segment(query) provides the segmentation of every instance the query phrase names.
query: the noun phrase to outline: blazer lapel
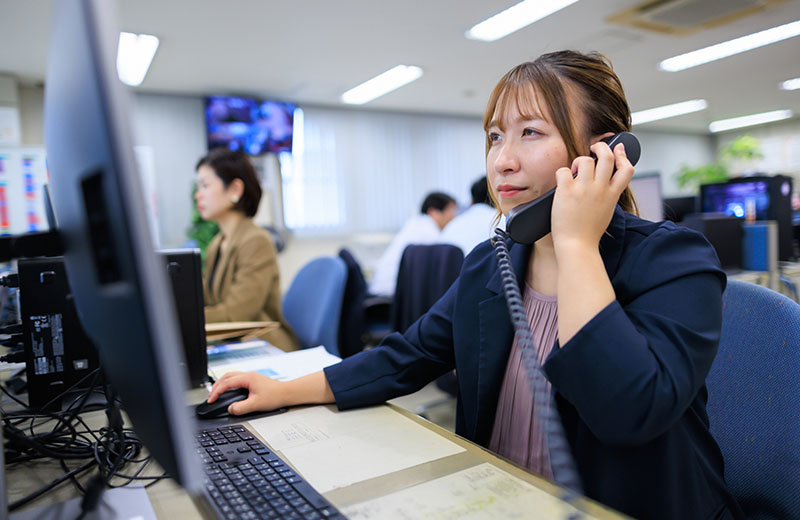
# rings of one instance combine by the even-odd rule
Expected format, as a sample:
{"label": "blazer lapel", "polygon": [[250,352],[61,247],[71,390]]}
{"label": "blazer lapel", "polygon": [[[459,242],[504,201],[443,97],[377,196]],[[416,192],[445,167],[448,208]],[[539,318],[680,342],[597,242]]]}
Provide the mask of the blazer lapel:
{"label": "blazer lapel", "polygon": [[222,299],[222,289],[230,284],[229,275],[231,269],[230,260],[232,255],[240,243],[249,223],[249,219],[245,218],[236,227],[230,237],[227,238],[227,243],[225,248],[221,250],[220,258],[214,278],[212,292],[217,301]]}

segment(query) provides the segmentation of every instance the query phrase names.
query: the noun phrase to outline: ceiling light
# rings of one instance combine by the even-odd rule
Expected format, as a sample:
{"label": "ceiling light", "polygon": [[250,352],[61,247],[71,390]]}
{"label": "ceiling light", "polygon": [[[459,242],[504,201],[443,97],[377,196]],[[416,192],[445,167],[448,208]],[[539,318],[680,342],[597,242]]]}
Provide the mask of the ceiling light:
{"label": "ceiling light", "polygon": [[782,90],[795,90],[800,89],[800,78],[794,78],[784,81],[778,85]]}
{"label": "ceiling light", "polygon": [[466,38],[487,41],[494,41],[504,37],[576,2],[578,0],[553,0],[549,1],[533,0],[525,0],[475,25],[464,34]]}
{"label": "ceiling light", "polygon": [[664,60],[659,64],[659,68],[666,71],[674,72],[686,69],[737,54],[800,35],[800,19],[793,22],[717,44]]}
{"label": "ceiling light", "polygon": [[121,32],[119,42],[117,60],[117,70],[120,80],[128,85],[137,86],[143,82],[159,44],[158,38],[152,35]]}
{"label": "ceiling light", "polygon": [[710,132],[719,132],[743,127],[756,125],[771,122],[787,119],[793,116],[792,110],[777,110],[774,111],[722,120],[712,122],[709,126]]}
{"label": "ceiling light", "polygon": [[668,118],[699,111],[707,108],[707,102],[703,99],[696,99],[653,108],[631,113],[631,124],[635,125]]}
{"label": "ceiling light", "polygon": [[421,68],[415,66],[397,65],[391,69],[353,88],[342,94],[341,99],[344,103],[353,104],[363,104],[388,93],[413,81],[422,76],[423,72]]}

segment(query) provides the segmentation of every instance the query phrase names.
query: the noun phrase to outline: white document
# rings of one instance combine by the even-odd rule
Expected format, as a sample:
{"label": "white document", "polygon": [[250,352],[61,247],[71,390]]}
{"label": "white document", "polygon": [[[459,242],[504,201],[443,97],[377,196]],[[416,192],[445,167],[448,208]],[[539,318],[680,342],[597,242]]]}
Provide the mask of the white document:
{"label": "white document", "polygon": [[274,450],[278,451],[321,493],[465,451],[465,449],[386,406],[382,406],[339,412],[329,407],[318,406],[254,420],[249,422]]}
{"label": "white document", "polygon": [[[476,466],[378,498],[341,509],[342,513],[350,520],[434,518],[438,520],[517,519],[563,519],[575,517],[579,510],[531,484],[508,473],[489,463],[483,463]],[[591,518],[583,512],[578,518]]]}
{"label": "white document", "polygon": [[[217,380],[225,373],[233,371],[255,371],[276,380],[285,381],[297,378],[323,369],[328,366],[338,363],[342,359],[327,352],[323,346],[286,353],[275,347],[271,345],[263,350],[263,355],[238,357],[234,356],[231,362],[219,361],[209,362],[209,371]],[[241,353],[246,354],[247,349],[243,349]],[[262,352],[261,348],[257,348],[256,352]]]}

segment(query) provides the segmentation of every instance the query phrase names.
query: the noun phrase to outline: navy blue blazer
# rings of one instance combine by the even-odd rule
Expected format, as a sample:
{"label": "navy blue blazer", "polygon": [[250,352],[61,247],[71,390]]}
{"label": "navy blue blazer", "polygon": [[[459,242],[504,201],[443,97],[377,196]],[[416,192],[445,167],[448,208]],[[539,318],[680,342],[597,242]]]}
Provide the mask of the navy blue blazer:
{"label": "navy blue blazer", "polygon": [[[587,496],[636,518],[703,519],[738,515],[738,507],[724,484],[722,455],[708,428],[705,380],[717,350],[721,326],[722,295],[727,281],[714,251],[702,234],[670,223],[651,223],[617,209],[599,247],[617,299],[601,311],[564,345],[556,345],[543,368],[555,392],[557,405]],[[456,432],[485,447],[489,442],[501,386],[513,340],[513,332],[493,249],[488,241],[476,247],[465,260],[461,274],[445,295],[403,334],[390,334],[380,345],[324,370],[339,409],[370,405],[416,391],[446,371],[456,368],[459,386]],[[509,243],[512,263],[519,280],[523,282],[531,246]]]}

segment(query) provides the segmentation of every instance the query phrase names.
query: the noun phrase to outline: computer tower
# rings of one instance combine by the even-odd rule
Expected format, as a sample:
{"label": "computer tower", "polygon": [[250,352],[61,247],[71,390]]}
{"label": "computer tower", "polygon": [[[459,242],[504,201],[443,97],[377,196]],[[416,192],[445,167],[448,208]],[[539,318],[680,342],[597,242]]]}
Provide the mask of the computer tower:
{"label": "computer tower", "polygon": [[97,352],[80,323],[72,297],[62,257],[41,257],[18,260],[19,289],[19,299],[25,354],[28,399],[30,407],[57,410],[62,408],[62,399],[58,396],[71,387],[87,387],[91,382],[92,377],[88,377],[99,365]]}
{"label": "computer tower", "polygon": [[723,183],[701,185],[700,206],[701,212],[722,213],[744,219],[750,212],[756,221],[775,220],[778,226],[778,260],[787,261],[794,257],[792,242],[792,211],[791,206],[792,178],[784,175],[756,175],[735,178]]}
{"label": "computer tower", "polygon": [[695,213],[686,216],[680,224],[700,232],[705,236],[714,248],[720,261],[722,267],[726,269],[742,269],[742,245],[743,241],[742,220],[732,216],[727,216],[723,214]]}
{"label": "computer tower", "polygon": [[199,386],[208,381],[208,377],[204,309],[204,303],[202,285],[201,255],[199,249],[159,250],[159,255],[163,258],[171,285],[175,308],[177,312],[189,380],[192,387]]}

